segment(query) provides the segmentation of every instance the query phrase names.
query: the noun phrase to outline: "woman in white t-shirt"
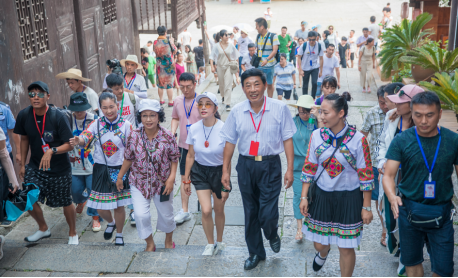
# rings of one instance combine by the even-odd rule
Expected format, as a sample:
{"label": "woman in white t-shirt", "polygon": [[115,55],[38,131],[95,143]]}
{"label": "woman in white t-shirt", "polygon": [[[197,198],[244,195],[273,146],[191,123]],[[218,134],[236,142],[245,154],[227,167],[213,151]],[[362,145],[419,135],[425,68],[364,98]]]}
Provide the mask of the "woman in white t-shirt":
{"label": "woman in white t-shirt", "polygon": [[[221,182],[223,159],[223,154],[225,143],[220,137],[219,134],[224,124],[219,118],[217,97],[212,93],[204,92],[196,98],[200,115],[203,119],[197,122],[190,127],[186,142],[189,146],[186,162],[184,189],[187,194],[191,195],[191,180],[194,185],[202,211],[202,225],[208,241],[208,243],[202,255],[207,256],[213,256],[219,251],[223,249],[225,245],[222,240],[225,222],[224,205],[229,196],[230,188],[224,188]],[[211,196],[213,193],[215,218],[217,235],[217,244],[215,244],[213,235],[214,227],[212,216],[212,209]]]}

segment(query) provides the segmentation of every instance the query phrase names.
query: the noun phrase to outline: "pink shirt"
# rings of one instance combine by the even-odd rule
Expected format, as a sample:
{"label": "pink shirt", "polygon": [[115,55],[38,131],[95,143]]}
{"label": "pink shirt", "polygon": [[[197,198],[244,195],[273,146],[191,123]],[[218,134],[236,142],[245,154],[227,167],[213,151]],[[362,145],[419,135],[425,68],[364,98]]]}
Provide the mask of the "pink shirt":
{"label": "pink shirt", "polygon": [[183,103],[184,95],[179,95],[174,101],[173,109],[172,114],[172,118],[179,119],[179,125],[180,133],[178,146],[185,149],[189,149],[189,145],[186,142],[187,136],[187,132],[186,125],[191,125],[202,119],[197,107],[197,102],[194,102],[192,106],[194,99],[186,99],[185,102],[186,110],[188,111],[188,115],[192,104],[191,112],[189,118],[186,117],[185,109]]}

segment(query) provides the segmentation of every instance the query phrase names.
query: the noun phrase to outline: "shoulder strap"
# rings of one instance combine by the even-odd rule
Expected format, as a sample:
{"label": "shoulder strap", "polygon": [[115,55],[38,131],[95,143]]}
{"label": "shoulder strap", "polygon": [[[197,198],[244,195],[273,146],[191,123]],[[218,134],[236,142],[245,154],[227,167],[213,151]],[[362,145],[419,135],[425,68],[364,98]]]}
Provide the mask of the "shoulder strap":
{"label": "shoulder strap", "polygon": [[307,45],[307,42],[304,42],[302,46],[303,53],[301,58],[303,58],[303,57],[305,54],[306,49]]}
{"label": "shoulder strap", "polygon": [[133,94],[128,93],[130,100],[134,107],[134,111],[135,110],[136,100],[135,95]]}
{"label": "shoulder strap", "polygon": [[103,153],[103,148],[101,143],[100,130],[100,122],[101,121],[97,120],[97,130],[98,134],[97,134],[99,141],[99,143],[101,148],[102,154],[106,163],[106,167],[108,167],[107,162],[105,155],[104,151]]}
{"label": "shoulder strap", "polygon": [[[266,43],[267,41],[267,37],[266,38],[266,39],[265,39],[263,47],[261,51],[261,54],[262,56],[265,49]],[[266,33],[266,36],[271,36],[270,35],[270,31],[267,35]],[[258,38],[260,36],[258,33]]]}
{"label": "shoulder strap", "polygon": [[[336,145],[335,149],[332,154],[329,158],[326,164],[321,172],[318,177],[314,180],[315,182],[316,183],[323,173],[328,166],[334,156],[336,152],[339,148],[343,141],[345,137],[345,136],[346,135],[342,136],[336,141]],[[331,143],[332,145],[332,142]]]}

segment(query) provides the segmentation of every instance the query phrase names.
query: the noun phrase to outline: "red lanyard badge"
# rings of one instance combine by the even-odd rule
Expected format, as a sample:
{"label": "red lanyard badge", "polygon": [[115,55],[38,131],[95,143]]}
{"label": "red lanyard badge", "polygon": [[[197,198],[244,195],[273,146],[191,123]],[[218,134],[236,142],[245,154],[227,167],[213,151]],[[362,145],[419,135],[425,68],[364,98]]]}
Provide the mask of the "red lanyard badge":
{"label": "red lanyard badge", "polygon": [[257,142],[257,134],[259,131],[262,121],[263,116],[265,112],[266,104],[266,97],[265,97],[263,110],[262,113],[260,121],[258,126],[257,128],[253,117],[251,112],[250,110],[250,114],[256,133],[256,141],[251,141],[250,149],[249,151],[249,155],[256,156],[258,155],[259,142]]}
{"label": "red lanyard badge", "polygon": [[48,150],[50,149],[50,148],[49,144],[46,144],[43,138],[44,131],[45,125],[46,115],[49,107],[47,107],[46,111],[43,117],[43,119],[42,130],[39,129],[38,123],[36,119],[36,114],[34,109],[33,108],[33,113],[36,126],[43,144],[42,148],[44,153]]}

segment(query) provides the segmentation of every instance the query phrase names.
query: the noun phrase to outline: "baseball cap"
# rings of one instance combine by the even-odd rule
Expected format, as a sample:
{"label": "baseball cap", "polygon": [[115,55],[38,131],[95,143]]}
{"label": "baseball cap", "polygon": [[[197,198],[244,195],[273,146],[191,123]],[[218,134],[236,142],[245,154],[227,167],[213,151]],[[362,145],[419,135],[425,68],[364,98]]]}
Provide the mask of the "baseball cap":
{"label": "baseball cap", "polygon": [[200,99],[204,98],[208,98],[216,105],[214,106],[218,106],[218,101],[215,94],[214,94],[210,92],[203,92],[203,93],[197,96],[196,101],[198,103]]}
{"label": "baseball cap", "polygon": [[158,112],[161,110],[161,106],[159,102],[159,101],[151,99],[143,99],[142,101],[141,99],[139,106],[139,110],[138,110],[140,113],[146,110],[155,111],[153,112]]}
{"label": "baseball cap", "polygon": [[309,24],[305,21],[301,21],[301,25],[306,25]]}
{"label": "baseball cap", "polygon": [[397,94],[388,96],[388,97],[392,102],[397,103],[406,103],[411,101],[413,97],[419,93],[424,92],[424,89],[417,85],[411,84],[402,87]]}
{"label": "baseball cap", "polygon": [[49,94],[49,89],[47,84],[41,81],[37,81],[32,83],[27,87],[28,91],[30,91],[35,88],[38,88],[45,92]]}

